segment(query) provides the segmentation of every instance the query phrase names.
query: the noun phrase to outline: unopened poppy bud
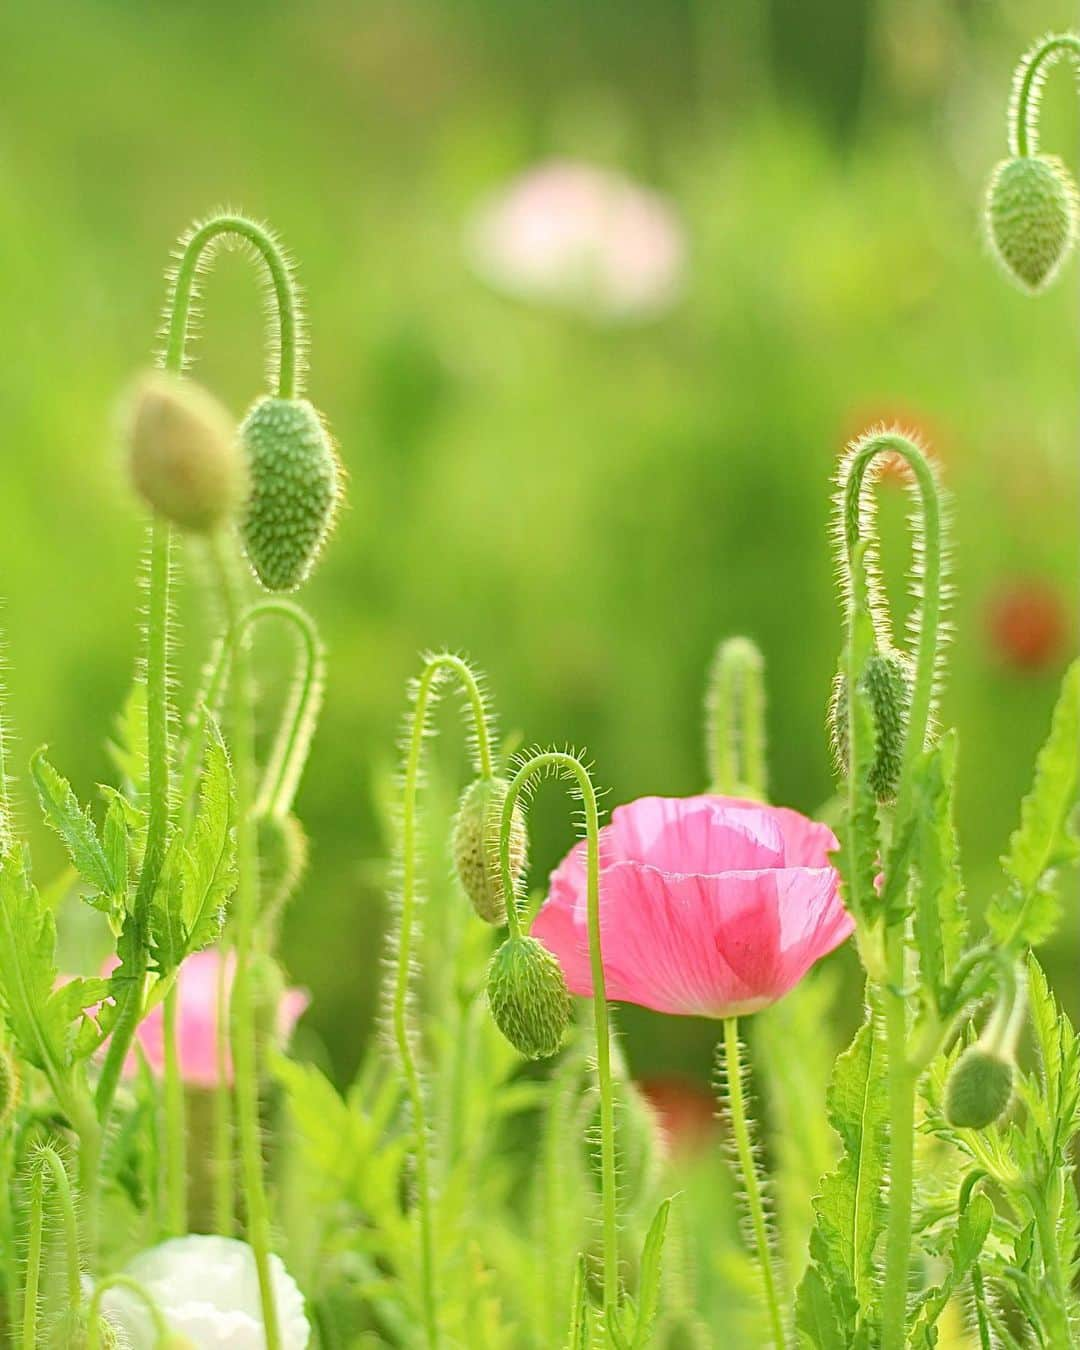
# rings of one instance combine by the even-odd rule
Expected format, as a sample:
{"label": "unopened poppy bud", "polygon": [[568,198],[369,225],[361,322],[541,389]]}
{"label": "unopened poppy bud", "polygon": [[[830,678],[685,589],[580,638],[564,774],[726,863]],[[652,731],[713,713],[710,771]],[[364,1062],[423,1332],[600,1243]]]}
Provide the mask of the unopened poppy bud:
{"label": "unopened poppy bud", "polygon": [[308,858],[308,841],[300,821],[291,813],[260,814],[256,821],[262,891],[264,899],[264,912],[275,915],[294,893],[306,869]]}
{"label": "unopened poppy bud", "polygon": [[945,1115],[949,1123],[956,1128],[983,1129],[996,1121],[1006,1110],[1012,1097],[1015,1067],[1011,1060],[1001,1053],[995,1052],[977,1042],[964,1051],[950,1072],[945,1089]]}
{"label": "unopened poppy bud", "polygon": [[161,370],[143,375],[133,390],[128,408],[126,437],[132,481],[138,493],[154,512],[182,529],[196,533],[209,533],[223,524],[243,500],[246,480],[243,459],[236,442],[235,426],[228,412],[208,391],[191,381]]}
{"label": "unopened poppy bud", "polygon": [[[888,803],[894,800],[901,771],[911,698],[910,668],[905,657],[893,651],[871,653],[864,668],[861,684],[868,697],[875,728],[876,752],[868,777],[870,788],[881,803]],[[841,773],[847,773],[849,766],[848,718],[849,712],[847,677],[842,671],[835,679],[829,713],[830,734],[837,767]]]}
{"label": "unopened poppy bud", "polygon": [[[463,792],[452,830],[451,851],[455,873],[480,918],[496,927],[506,923],[506,898],[503,892],[499,847],[502,813],[509,785],[504,778],[479,778]],[[528,837],[524,814],[516,801],[511,820],[510,845],[511,880],[516,884],[525,870],[528,846]]]}
{"label": "unopened poppy bud", "polygon": [[527,1059],[540,1059],[555,1055],[562,1042],[571,1016],[571,1002],[563,972],[556,958],[537,940],[529,936],[511,936],[493,956],[488,973],[488,1000],[494,1020],[506,1039]]}
{"label": "unopened poppy bud", "polygon": [[10,1119],[18,1104],[20,1092],[20,1078],[16,1063],[9,1050],[0,1045],[0,1128],[3,1128]]}
{"label": "unopened poppy bud", "polygon": [[1026,289],[1035,293],[1050,284],[1069,254],[1076,235],[1077,191],[1074,180],[1061,160],[1053,156],[1025,155],[1001,162],[994,171],[988,192],[986,210],[990,237],[996,254],[1009,274]]}
{"label": "unopened poppy bud", "polygon": [[340,474],[337,458],[328,434],[316,410],[307,400],[265,397],[256,402],[241,424],[240,437],[247,459],[251,491],[242,525],[244,546],[251,565],[263,586],[270,591],[292,591],[306,579],[332,526],[340,489]]}

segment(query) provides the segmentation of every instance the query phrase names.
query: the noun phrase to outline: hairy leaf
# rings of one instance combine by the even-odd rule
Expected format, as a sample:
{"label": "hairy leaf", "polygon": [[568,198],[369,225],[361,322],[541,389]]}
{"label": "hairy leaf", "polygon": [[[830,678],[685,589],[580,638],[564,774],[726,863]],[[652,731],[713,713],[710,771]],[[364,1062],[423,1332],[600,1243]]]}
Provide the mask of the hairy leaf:
{"label": "hairy leaf", "polygon": [[124,909],[127,887],[127,873],[117,874],[101,842],[89,811],[81,806],[68,782],[46,759],[44,749],[40,749],[32,757],[30,767],[46,821],[62,839],[74,867],[85,882],[93,888],[90,903],[115,918]]}
{"label": "hairy leaf", "polygon": [[932,996],[940,1012],[944,1011],[950,971],[963,950],[967,928],[953,811],[956,759],[956,734],[950,731],[921,761],[915,773],[913,787],[914,804],[913,813],[914,837],[913,860],[917,881],[915,892],[914,933],[923,985]]}
{"label": "hairy leaf", "polygon": [[668,1220],[672,1203],[670,1198],[662,1201],[649,1227],[643,1247],[638,1294],[638,1310],[631,1350],[643,1350],[649,1343],[659,1307],[661,1261]]}

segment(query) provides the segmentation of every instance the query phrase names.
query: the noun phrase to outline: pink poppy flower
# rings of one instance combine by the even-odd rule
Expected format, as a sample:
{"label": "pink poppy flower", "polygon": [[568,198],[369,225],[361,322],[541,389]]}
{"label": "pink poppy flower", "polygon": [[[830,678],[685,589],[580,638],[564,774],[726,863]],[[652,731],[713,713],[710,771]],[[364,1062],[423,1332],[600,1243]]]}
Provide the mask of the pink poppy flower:
{"label": "pink poppy flower", "polygon": [[[849,936],[854,926],[838,895],[838,875],[827,859],[837,844],[831,830],[791,810],[722,796],[705,795],[683,799],[648,797],[615,809],[610,824],[601,830],[601,935],[608,997],[662,1012],[723,1018],[752,1013],[778,1000],[800,980],[810,966]],[[585,845],[581,842],[552,874],[549,893],[531,931],[560,961],[571,992],[580,996],[592,996],[587,927]]]}
{"label": "pink poppy flower", "polygon": [[597,318],[617,321],[650,317],[668,308],[680,294],[686,262],[684,227],[667,199],[609,170],[569,160],[551,160],[524,173],[478,208],[467,229],[467,246],[471,262],[482,278],[495,288],[522,299],[564,307]]}
{"label": "pink poppy flower", "polygon": [[[217,1085],[218,980],[221,958],[219,951],[211,948],[191,955],[181,965],[177,981],[178,996],[177,1037],[181,1077],[189,1087],[211,1089]],[[144,1018],[137,1031],[138,1044],[155,1076],[164,1073],[164,1045],[163,1008],[159,1004]],[[277,1005],[276,1032],[283,1044],[288,1041],[298,1020],[308,1006],[310,996],[302,989],[288,988],[283,991]],[[235,955],[230,952],[225,959],[226,993],[231,989],[235,968]],[[138,1058],[134,1049],[125,1062],[124,1073],[129,1078],[137,1072]],[[226,1079],[233,1082],[232,1057],[226,1054]],[[117,964],[115,956],[105,966],[102,974],[109,974]]]}

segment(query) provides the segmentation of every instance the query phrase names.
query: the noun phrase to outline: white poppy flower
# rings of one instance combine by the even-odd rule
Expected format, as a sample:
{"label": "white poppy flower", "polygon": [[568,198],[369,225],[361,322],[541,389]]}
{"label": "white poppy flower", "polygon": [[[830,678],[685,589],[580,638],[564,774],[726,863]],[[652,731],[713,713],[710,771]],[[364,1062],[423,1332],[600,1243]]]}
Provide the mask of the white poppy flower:
{"label": "white poppy flower", "polygon": [[466,242],[469,260],[479,275],[493,287],[523,299],[553,304],[609,321],[647,318],[668,308],[680,294],[686,262],[686,244],[683,226],[667,199],[609,170],[567,160],[554,160],[529,170],[481,205],[467,226]]}
{"label": "white poppy flower", "polygon": [[[167,1241],[136,1256],[124,1272],[140,1283],[159,1306],[171,1330],[185,1336],[201,1350],[266,1350],[254,1255],[247,1243],[219,1236],[193,1235]],[[306,1350],[311,1336],[302,1294],[278,1256],[271,1255],[271,1271],[283,1350]],[[152,1323],[142,1304],[124,1289],[110,1290],[103,1301],[105,1314],[126,1333],[133,1350],[152,1350],[155,1343]]]}

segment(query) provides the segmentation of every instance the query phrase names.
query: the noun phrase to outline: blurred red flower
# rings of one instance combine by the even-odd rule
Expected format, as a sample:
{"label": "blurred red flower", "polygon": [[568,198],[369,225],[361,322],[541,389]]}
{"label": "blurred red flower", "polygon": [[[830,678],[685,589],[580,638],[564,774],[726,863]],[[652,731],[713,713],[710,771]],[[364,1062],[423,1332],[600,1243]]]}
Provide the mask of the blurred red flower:
{"label": "blurred red flower", "polygon": [[1022,579],[1004,583],[989,600],[986,613],[986,633],[992,649],[998,658],[1016,670],[1034,672],[1054,663],[1062,653],[1067,641],[1069,623],[1066,607],[1058,590],[1049,583],[1040,579]]}

